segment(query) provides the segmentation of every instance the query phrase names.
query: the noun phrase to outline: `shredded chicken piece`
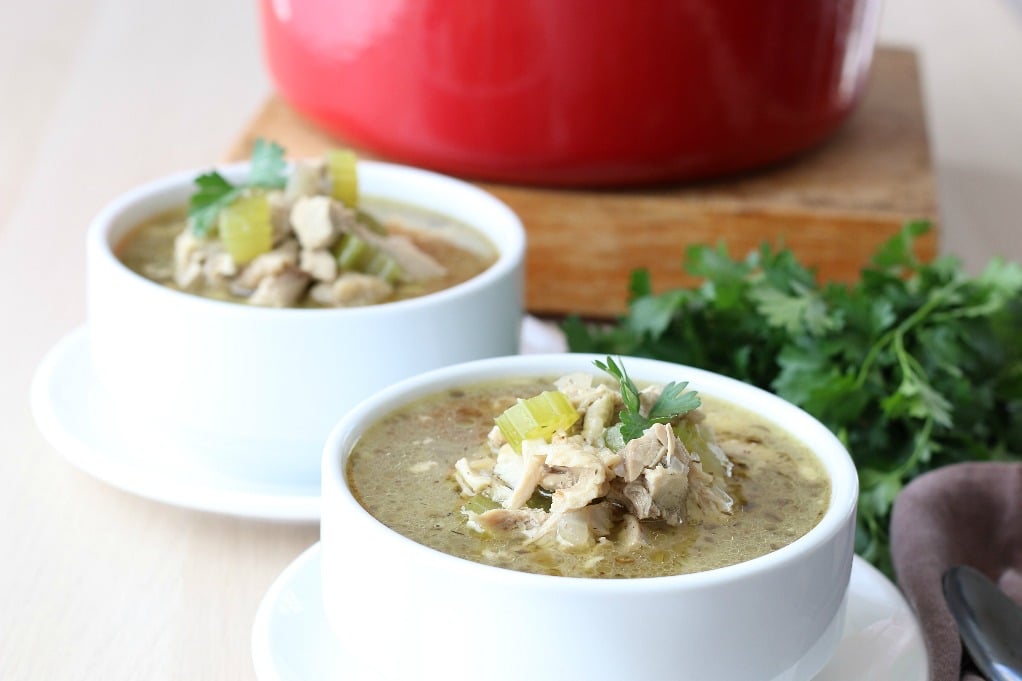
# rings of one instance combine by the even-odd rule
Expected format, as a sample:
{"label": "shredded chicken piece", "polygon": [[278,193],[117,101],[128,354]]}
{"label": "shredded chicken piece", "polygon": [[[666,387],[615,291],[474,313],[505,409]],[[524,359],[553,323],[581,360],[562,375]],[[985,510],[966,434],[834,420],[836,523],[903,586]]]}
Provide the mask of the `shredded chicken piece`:
{"label": "shredded chicken piece", "polygon": [[496,455],[502,447],[507,443],[507,441],[499,427],[495,425],[489,432],[487,438],[487,443],[491,451]]}
{"label": "shredded chicken piece", "polygon": [[235,280],[234,285],[235,290],[246,292],[254,291],[265,278],[279,274],[289,269],[296,269],[298,265],[298,244],[294,239],[288,239],[275,249],[256,257],[246,266]]}
{"label": "shredded chicken piece", "polygon": [[313,250],[303,250],[300,255],[299,267],[315,280],[321,282],[330,283],[336,280],[338,272],[337,260],[326,248]]}
{"label": "shredded chicken piece", "polygon": [[608,392],[595,399],[586,410],[582,428],[582,436],[589,445],[600,446],[604,444],[604,433],[607,426],[613,419],[615,412],[616,402],[614,394]]}
{"label": "shredded chicken piece", "polygon": [[208,254],[202,269],[203,275],[207,282],[218,283],[226,283],[237,274],[237,268],[233,259],[228,253],[223,252]]}
{"label": "shredded chicken piece", "polygon": [[630,481],[619,487],[616,486],[611,498],[624,504],[631,514],[640,519],[650,518],[652,514],[652,496],[648,488],[641,481]]}
{"label": "shredded chicken piece", "polygon": [[629,441],[620,452],[623,464],[623,472],[620,473],[625,480],[629,482],[637,479],[644,469],[657,465],[664,459],[672,457],[680,443],[668,425],[656,423],[652,426],[640,437]]}
{"label": "shredded chicken piece", "polygon": [[290,216],[293,200],[288,198],[285,192],[277,191],[272,191],[267,196],[271,212],[272,238],[272,242],[274,246],[278,246],[287,238],[292,234],[290,220]]}
{"label": "shredded chicken piece", "polygon": [[687,516],[695,520],[699,520],[733,512],[734,501],[724,488],[722,481],[718,482],[713,476],[706,472],[699,466],[691,466],[688,472],[689,486],[692,491],[688,499]]}
{"label": "shredded chicken piece", "polygon": [[667,466],[659,466],[646,470],[643,475],[643,480],[650,494],[651,502],[651,512],[648,517],[654,519],[662,519],[670,525],[678,525],[683,522],[689,490],[689,466],[680,463],[677,459],[673,459]]}
{"label": "shredded chicken piece", "polygon": [[325,172],[325,166],[321,161],[304,160],[295,163],[284,192],[287,199],[293,201],[306,196],[329,193],[331,188],[327,186],[327,180]]}
{"label": "shredded chicken piece", "polygon": [[385,301],[393,294],[393,286],[381,279],[370,275],[353,272],[344,272],[333,283],[321,283],[314,286],[310,293],[312,299],[325,306],[351,307],[371,305]]}
{"label": "shredded chicken piece", "polygon": [[612,410],[616,410],[621,404],[620,394],[614,391],[602,382],[594,385],[593,376],[589,374],[579,372],[562,376],[554,382],[555,387],[561,392],[567,396],[569,400],[580,413],[587,415],[591,405],[605,396],[609,395],[613,403]]}
{"label": "shredded chicken piece", "polygon": [[492,530],[517,530],[525,532],[535,531],[539,527],[547,520],[547,514],[541,510],[535,509],[522,509],[510,510],[501,508],[486,511],[476,516],[475,521],[480,528]]}
{"label": "shredded chicken piece", "polygon": [[579,511],[585,513],[591,530],[598,537],[604,537],[609,536],[613,529],[614,509],[612,505],[608,502],[599,502],[587,506]]}
{"label": "shredded chicken piece", "polygon": [[461,488],[462,495],[476,495],[491,484],[492,476],[493,460],[489,458],[477,459],[471,461],[463,457],[455,463],[455,478]]}
{"label": "shredded chicken piece", "polygon": [[553,468],[568,471],[573,482],[569,485],[557,488],[552,497],[551,513],[559,513],[582,508],[606,493],[607,470],[603,465],[594,448],[581,442],[581,438],[577,436],[569,440],[551,444],[546,447],[546,463]]}
{"label": "shredded chicken piece", "polygon": [[288,268],[278,273],[267,276],[262,279],[256,289],[249,298],[250,304],[272,307],[291,307],[303,296],[309,281],[307,274],[295,268]]}
{"label": "shredded chicken piece", "polygon": [[298,198],[292,206],[290,216],[291,226],[302,248],[308,250],[326,249],[333,245],[339,235],[339,231],[332,220],[332,205],[333,201],[330,197],[318,195]]}
{"label": "shredded chicken piece", "polygon": [[624,548],[633,548],[649,545],[649,539],[639,520],[633,514],[625,513],[622,518],[617,538],[617,542]]}
{"label": "shredded chicken piece", "polygon": [[[480,469],[464,458],[456,467],[456,478],[466,494],[481,492],[503,507],[477,516],[472,525],[481,531],[519,531],[528,543],[577,549],[612,539],[629,548],[649,544],[642,520],[677,525],[732,513],[733,501],[726,491],[725,478],[730,475],[730,462],[720,447],[711,447],[706,465],[689,452],[670,424],[653,423],[640,437],[630,440],[620,451],[614,452],[606,445],[605,430],[616,421],[621,406],[620,395],[586,374],[572,374],[560,378],[554,383],[580,413],[581,419],[567,432],[554,433],[549,442],[540,439],[524,440],[520,453],[513,450],[496,426],[487,435],[486,446],[494,456],[475,459],[482,463]],[[549,512],[523,507],[538,490],[550,498]],[[662,389],[655,385],[640,392],[640,400],[647,408],[657,400]],[[703,416],[695,410],[684,417],[698,424]],[[712,430],[701,431],[711,445]]]}
{"label": "shredded chicken piece", "polygon": [[207,252],[207,243],[194,235],[190,229],[186,229],[177,235],[174,242],[174,277],[176,285],[186,290],[195,284],[203,274],[203,265]]}
{"label": "shredded chicken piece", "polygon": [[505,507],[512,509],[521,508],[532,496],[543,473],[546,456],[541,440],[527,440],[522,443],[522,452],[518,458],[522,461],[521,471],[513,492]]}
{"label": "shredded chicken piece", "polygon": [[559,544],[575,549],[587,547],[595,543],[595,539],[592,533],[587,512],[583,508],[556,515],[556,522],[551,528],[554,533]]}

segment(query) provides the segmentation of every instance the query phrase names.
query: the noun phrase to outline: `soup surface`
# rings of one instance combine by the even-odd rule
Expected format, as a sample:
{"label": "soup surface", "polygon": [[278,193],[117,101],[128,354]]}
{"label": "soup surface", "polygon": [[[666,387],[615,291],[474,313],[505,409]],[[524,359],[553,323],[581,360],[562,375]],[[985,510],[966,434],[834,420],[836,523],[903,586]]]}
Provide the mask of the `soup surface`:
{"label": "soup surface", "polygon": [[[296,250],[289,265],[303,280],[301,293],[292,300],[276,299],[265,304],[272,306],[303,307],[333,307],[383,303],[412,298],[445,289],[465,281],[481,273],[497,260],[496,250],[486,237],[468,225],[441,214],[410,205],[373,197],[361,197],[362,210],[386,229],[389,235],[406,237],[420,251],[440,265],[435,276],[416,278],[396,278],[386,287],[373,287],[371,298],[363,291],[346,301],[333,297],[331,288],[345,272],[335,265],[328,282],[318,281],[314,272],[302,272],[301,253]],[[188,228],[186,209],[182,208],[155,217],[131,230],[116,246],[116,254],[127,267],[146,278],[171,288],[218,300],[244,304],[255,303],[252,298],[255,287],[240,286],[237,279],[244,276],[244,266],[235,267],[237,276],[201,276],[182,281],[175,256],[175,243]],[[207,273],[211,265],[203,265]]]}
{"label": "soup surface", "polygon": [[642,528],[649,541],[639,546],[604,540],[581,550],[568,550],[548,542],[524,542],[517,533],[479,532],[466,523],[466,499],[451,473],[459,459],[485,455],[487,438],[494,426],[494,419],[519,399],[553,389],[553,379],[522,379],[474,385],[424,398],[387,416],[364,433],[349,457],[346,473],[354,495],[368,512],[400,534],[439,551],[494,566],[550,575],[613,578],[651,577],[696,572],[739,563],[781,548],[808,532],[821,519],[829,503],[830,487],[823,466],[806,446],[776,424],[726,402],[702,395],[701,409],[733,466],[726,490],[734,502],[731,513],[671,525],[659,520],[642,520]]}

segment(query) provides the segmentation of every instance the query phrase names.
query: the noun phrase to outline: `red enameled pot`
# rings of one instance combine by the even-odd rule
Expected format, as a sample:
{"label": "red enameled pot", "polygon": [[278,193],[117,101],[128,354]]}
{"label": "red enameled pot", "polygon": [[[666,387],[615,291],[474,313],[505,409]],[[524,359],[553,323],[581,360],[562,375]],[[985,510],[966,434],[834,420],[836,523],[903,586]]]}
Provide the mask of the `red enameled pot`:
{"label": "red enameled pot", "polygon": [[292,106],[327,131],[383,156],[461,176],[538,185],[611,186],[705,178],[763,166],[811,147],[830,135],[856,106],[870,67],[881,0],[261,0],[265,54],[276,88]]}

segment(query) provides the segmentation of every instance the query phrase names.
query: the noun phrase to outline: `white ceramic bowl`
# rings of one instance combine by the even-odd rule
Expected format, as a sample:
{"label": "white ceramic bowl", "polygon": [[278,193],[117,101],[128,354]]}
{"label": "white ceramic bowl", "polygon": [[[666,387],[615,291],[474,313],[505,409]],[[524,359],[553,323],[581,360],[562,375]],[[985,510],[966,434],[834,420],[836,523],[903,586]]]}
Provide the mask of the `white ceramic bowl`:
{"label": "white ceramic bowl", "polygon": [[[183,172],[146,184],[115,199],[94,218],[87,236],[87,307],[91,355],[98,383],[123,407],[126,418],[155,423],[156,432],[169,425],[241,444],[224,450],[220,459],[204,462],[226,474],[317,485],[322,443],[339,417],[359,400],[400,379],[452,363],[518,352],[523,305],[524,229],[515,214],[495,197],[465,182],[430,172],[392,164],[359,162],[360,192],[428,208],[464,221],[488,237],[500,254],[495,264],[472,280],[427,296],[375,306],[339,309],[273,309],[215,301],[169,289],[131,271],[116,258],[113,248],[128,231],[151,216],[187,203],[198,171]],[[247,163],[219,169],[231,181],[242,181],[247,171]],[[258,461],[243,443],[255,439],[262,441],[258,450],[272,454]]]}
{"label": "white ceramic bowl", "polygon": [[816,453],[830,475],[831,503],[820,523],[800,539],[770,554],[736,565],[695,574],[639,579],[587,579],[538,575],[497,568],[446,555],[402,537],[369,515],[351,494],[344,473],[349,452],[365,430],[394,409],[420,397],[457,386],[509,376],[553,376],[592,368],[593,355],[524,355],[471,362],[426,373],[383,390],[348,412],[334,429],[324,449],[321,537],[324,608],[347,661],[357,668],[354,678],[397,680],[438,676],[453,680],[520,681],[524,679],[644,680],[806,681],[822,668],[839,643],[853,552],[854,523],[858,484],[854,465],[841,443],[821,423],[788,402],[741,382],[685,366],[634,358],[623,358],[630,375],[635,379],[659,382],[689,380],[692,388],[753,410],[794,433]]}

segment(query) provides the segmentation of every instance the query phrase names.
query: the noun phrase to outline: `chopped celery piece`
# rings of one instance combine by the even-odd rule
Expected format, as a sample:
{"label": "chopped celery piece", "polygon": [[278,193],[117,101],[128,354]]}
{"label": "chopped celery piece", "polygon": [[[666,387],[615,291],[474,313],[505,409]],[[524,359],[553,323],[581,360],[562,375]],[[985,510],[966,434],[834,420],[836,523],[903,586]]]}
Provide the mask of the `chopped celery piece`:
{"label": "chopped celery piece", "polygon": [[395,259],[364,239],[352,233],[345,233],[338,241],[334,249],[339,267],[345,271],[355,271],[362,272],[376,276],[392,284],[397,282],[403,274],[401,267]]}
{"label": "chopped celery piece", "polygon": [[606,446],[615,452],[620,451],[626,444],[622,431],[622,423],[618,423],[606,429],[604,433],[604,439]]}
{"label": "chopped celery piece", "polygon": [[501,507],[499,503],[482,494],[476,494],[468,499],[462,507],[463,511],[468,511],[479,514]]}
{"label": "chopped celery piece", "polygon": [[538,486],[530,498],[526,501],[525,506],[528,508],[541,510],[549,512],[552,505],[552,494]]}
{"label": "chopped celery piece", "polygon": [[717,455],[713,450],[715,443],[706,427],[701,424],[693,423],[686,419],[674,427],[675,433],[689,451],[698,455],[700,460],[703,471],[722,479],[726,477],[726,472]]}
{"label": "chopped celery piece", "polygon": [[401,267],[393,257],[378,250],[369,261],[365,268],[365,272],[379,277],[392,284],[396,283],[400,278],[402,274]]}
{"label": "chopped celery piece", "polygon": [[332,183],[332,197],[350,208],[355,208],[358,204],[358,190],[357,157],[352,151],[343,149],[327,151],[326,158],[327,167]]}
{"label": "chopped celery piece", "polygon": [[387,235],[387,229],[376,217],[362,209],[358,209],[356,212],[356,217],[357,221],[364,225],[371,231],[378,234],[383,235]]}
{"label": "chopped celery piece", "polygon": [[338,264],[342,270],[355,271],[363,271],[376,253],[376,248],[357,235],[346,233],[341,236],[334,249]]}
{"label": "chopped celery piece", "polygon": [[220,211],[218,218],[218,229],[221,241],[235,263],[244,264],[272,249],[273,233],[270,207],[266,194],[261,192],[253,192],[238,197]]}
{"label": "chopped celery piece", "polygon": [[528,399],[521,399],[495,419],[496,423],[505,438],[515,451],[520,453],[522,440],[542,438],[548,441],[553,434],[559,430],[566,430],[578,420],[579,415],[566,396],[558,391],[547,391]]}

